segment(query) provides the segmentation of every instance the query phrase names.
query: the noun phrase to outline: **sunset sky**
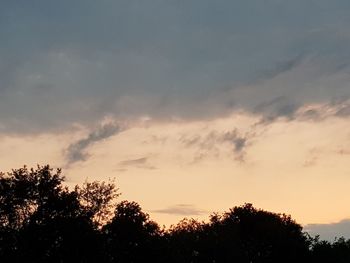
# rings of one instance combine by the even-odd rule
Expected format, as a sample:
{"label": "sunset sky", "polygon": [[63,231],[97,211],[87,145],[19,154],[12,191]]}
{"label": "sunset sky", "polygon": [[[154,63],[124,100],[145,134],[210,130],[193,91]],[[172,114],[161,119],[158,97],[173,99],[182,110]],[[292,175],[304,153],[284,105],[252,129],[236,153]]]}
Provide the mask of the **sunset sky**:
{"label": "sunset sky", "polygon": [[122,199],[137,201],[153,220],[169,226],[186,216],[206,221],[212,212],[221,212],[248,202],[266,210],[290,214],[311,233],[320,233],[325,239],[341,235],[350,236],[350,0],[98,0],[2,0],[0,6],[0,170],[5,172],[24,165],[49,164],[54,167],[61,167],[69,185],[79,184],[86,181],[115,179]]}

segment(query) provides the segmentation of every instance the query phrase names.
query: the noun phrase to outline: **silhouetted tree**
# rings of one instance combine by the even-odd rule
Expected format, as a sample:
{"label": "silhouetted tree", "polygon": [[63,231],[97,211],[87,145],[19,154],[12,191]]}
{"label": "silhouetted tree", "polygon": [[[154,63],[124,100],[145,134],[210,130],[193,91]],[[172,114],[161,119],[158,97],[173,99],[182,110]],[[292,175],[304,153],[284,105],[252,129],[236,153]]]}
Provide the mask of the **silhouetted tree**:
{"label": "silhouetted tree", "polygon": [[[54,170],[48,166],[38,166],[37,169],[20,168],[9,173],[0,175],[0,240],[1,244],[0,253],[0,261],[5,262],[72,262],[97,262],[92,260],[101,259],[102,251],[100,239],[100,234],[96,229],[92,217],[100,212],[94,208],[92,212],[87,212],[87,208],[83,205],[85,200],[79,198],[88,190],[71,191],[62,185],[64,179],[60,169]],[[103,199],[109,199],[110,192],[102,192]],[[96,200],[100,200],[99,192],[95,191],[94,195]],[[94,189],[98,189],[98,183],[94,183]],[[107,186],[102,184],[99,188],[103,189]],[[98,208],[104,208],[104,204]]]}
{"label": "silhouetted tree", "polygon": [[167,230],[161,229],[156,222],[150,220],[149,215],[143,211],[138,203],[125,201],[116,204],[115,200],[119,195],[113,182],[87,182],[71,190],[63,184],[64,180],[60,169],[54,170],[47,165],[31,169],[26,167],[15,169],[8,173],[0,173],[0,262],[61,262],[104,262],[108,263],[145,262],[167,262],[171,263],[194,262],[208,263],[219,262],[255,263],[294,262],[337,263],[350,262],[350,241],[340,237],[333,242],[321,241],[318,237],[312,238],[288,215],[274,213],[254,208],[252,204],[237,206],[222,214],[212,214],[209,222],[200,222],[193,219],[185,219]]}
{"label": "silhouetted tree", "polygon": [[116,205],[114,216],[111,222],[104,227],[103,230],[107,239],[108,252],[113,263],[114,262],[147,262],[149,261],[156,262],[156,258],[160,251],[156,252],[159,239],[160,229],[156,222],[150,220],[148,214],[142,212],[141,207],[135,202],[122,201]]}
{"label": "silhouetted tree", "polygon": [[103,230],[107,239],[108,252],[113,263],[114,262],[157,262],[157,255],[162,252],[157,250],[157,244],[158,246],[161,231],[157,223],[149,219],[149,215],[143,212],[140,206],[135,202],[122,201],[116,205],[114,216],[111,222],[106,225]]}
{"label": "silhouetted tree", "polygon": [[104,224],[110,219],[113,214],[113,210],[116,205],[115,201],[119,194],[115,185],[114,182],[109,182],[107,183],[94,181],[96,182],[85,182],[82,187],[75,186],[75,191],[78,195],[79,200],[83,210],[88,217],[95,223],[96,227],[100,227]]}
{"label": "silhouetted tree", "polygon": [[311,252],[312,250],[312,262],[319,263],[331,263],[335,262],[340,263],[350,262],[350,240],[346,240],[343,238],[337,238],[332,244],[328,241],[320,240],[317,235],[312,241]]}
{"label": "silhouetted tree", "polygon": [[307,257],[309,245],[308,239],[302,231],[302,227],[288,216],[284,214],[278,214],[256,209],[250,204],[246,204],[240,207],[235,207],[228,212],[224,213],[221,218],[212,217],[211,224],[215,235],[219,237],[217,243],[217,254],[224,261],[230,259],[238,258],[240,262],[297,262]]}
{"label": "silhouetted tree", "polygon": [[208,236],[210,229],[209,225],[203,222],[199,222],[193,219],[182,219],[177,225],[171,226],[169,230],[166,232],[165,237],[168,242],[168,262],[213,262],[209,255],[212,249],[212,240]]}
{"label": "silhouetted tree", "polygon": [[181,222],[176,226],[172,228],[168,234],[172,253],[172,262],[278,262],[297,262],[308,257],[309,247],[308,239],[302,231],[302,227],[293,221],[290,216],[277,214],[256,209],[250,204],[246,204],[240,207],[235,207],[222,215],[217,214],[213,214],[209,223],[201,223],[194,220],[186,220]]}

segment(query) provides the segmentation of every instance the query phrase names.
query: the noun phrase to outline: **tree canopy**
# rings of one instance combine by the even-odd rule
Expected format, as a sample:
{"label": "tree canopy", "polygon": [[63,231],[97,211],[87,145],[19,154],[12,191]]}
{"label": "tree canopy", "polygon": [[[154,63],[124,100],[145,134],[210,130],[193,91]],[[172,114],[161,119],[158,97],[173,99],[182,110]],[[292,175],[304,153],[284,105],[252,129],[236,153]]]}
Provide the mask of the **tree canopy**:
{"label": "tree canopy", "polygon": [[119,194],[114,182],[87,182],[70,190],[64,183],[64,178],[60,169],[55,170],[47,165],[30,169],[26,167],[15,169],[7,173],[0,173],[0,262],[175,262],[314,262],[350,262],[350,241],[340,237],[332,243],[311,237],[288,215],[275,213],[256,208],[248,203],[241,206],[236,206],[221,214],[213,213],[208,222],[201,222],[194,219],[185,219],[167,229],[162,228],[144,212],[138,203],[131,201],[116,202]]}

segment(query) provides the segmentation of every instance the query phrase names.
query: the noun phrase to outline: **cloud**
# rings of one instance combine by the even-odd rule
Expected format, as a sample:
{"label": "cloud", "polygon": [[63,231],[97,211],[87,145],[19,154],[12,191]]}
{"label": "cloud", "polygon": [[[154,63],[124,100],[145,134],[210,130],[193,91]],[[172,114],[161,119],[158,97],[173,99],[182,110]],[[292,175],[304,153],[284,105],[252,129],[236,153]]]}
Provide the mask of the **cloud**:
{"label": "cloud", "polygon": [[349,98],[345,97],[340,99],[335,99],[327,103],[312,105],[305,107],[300,107],[294,114],[293,119],[304,120],[309,120],[318,121],[323,120],[327,118],[333,117],[346,118],[350,116],[350,102]]}
{"label": "cloud", "polygon": [[87,137],[83,138],[72,144],[67,148],[66,152],[67,164],[68,166],[76,162],[83,161],[87,159],[89,155],[86,150],[90,146],[100,141],[108,138],[117,134],[122,130],[120,126],[116,124],[106,124],[99,127],[95,130],[89,133]]}
{"label": "cloud", "polygon": [[239,154],[243,152],[246,145],[247,144],[248,136],[243,136],[239,134],[237,129],[232,130],[234,131],[224,133],[221,137],[221,140],[224,141],[228,142],[233,144],[234,148],[234,152]]}
{"label": "cloud", "polygon": [[250,139],[253,137],[253,133],[250,132],[243,135],[236,129],[231,130],[233,131],[211,131],[206,134],[200,135],[201,134],[189,135],[184,135],[180,138],[180,142],[187,147],[193,147],[198,148],[198,152],[195,158],[195,162],[200,160],[210,153],[217,152],[219,147],[223,144],[229,144],[232,148],[232,152],[235,156],[235,160],[244,161],[245,151],[246,148],[249,144]]}
{"label": "cloud", "polygon": [[153,210],[152,212],[156,213],[169,214],[175,215],[190,216],[196,216],[201,215],[207,213],[206,211],[197,208],[193,205],[189,204],[176,204],[178,205],[171,206],[163,209]]}
{"label": "cloud", "polygon": [[336,112],[336,116],[342,117],[346,117],[350,116],[350,100],[346,105],[342,105],[344,106],[342,107]]}
{"label": "cloud", "polygon": [[[148,169],[151,170],[156,169],[156,167],[149,164],[148,163],[148,157],[142,157],[142,158],[126,160],[119,162],[119,165],[123,167],[132,167],[144,169]],[[122,168],[118,170],[121,171],[121,169],[124,169],[124,172],[126,168]]]}
{"label": "cloud", "polygon": [[268,68],[259,72],[258,76],[254,79],[252,80],[256,83],[263,82],[263,81],[271,79],[278,76],[279,75],[289,71],[298,66],[302,63],[305,58],[305,56],[301,54],[299,54],[299,55],[286,61],[278,62],[271,68],[270,69]]}
{"label": "cloud", "polygon": [[350,150],[344,149],[342,148],[340,149],[336,152],[340,155],[350,155]]}
{"label": "cloud", "polygon": [[320,238],[325,240],[332,241],[337,237],[341,237],[350,238],[350,219],[345,219],[335,223],[325,224],[309,224],[304,226],[304,230],[306,231],[313,236],[318,235],[320,235]]}
{"label": "cloud", "polygon": [[[19,133],[55,131],[79,123],[91,128],[107,115],[120,119],[131,119],[146,115],[158,120],[171,120],[175,118],[193,120],[214,118],[229,114],[234,110],[241,110],[264,115],[265,119],[272,120],[280,116],[290,117],[303,105],[315,103],[328,103],[335,95],[341,97],[349,95],[349,74],[350,34],[347,10],[350,6],[347,1],[335,0],[330,4],[323,0],[310,3],[303,1],[282,2],[273,0],[261,1],[196,0],[184,3],[157,1],[150,3],[142,1],[121,1],[63,0],[55,3],[39,0],[34,4],[6,1],[0,11],[0,33],[6,41],[0,42],[0,133]],[[337,116],[347,116],[348,111],[344,108]],[[309,19],[297,19],[301,15]]]}
{"label": "cloud", "polygon": [[258,113],[259,112],[263,112],[266,114],[266,118],[272,120],[276,118],[281,116],[290,118],[293,117],[293,116],[295,112],[298,108],[296,105],[291,102],[290,102],[288,98],[284,96],[280,96],[275,98],[274,98],[269,101],[266,101],[258,105],[254,108],[254,112]]}

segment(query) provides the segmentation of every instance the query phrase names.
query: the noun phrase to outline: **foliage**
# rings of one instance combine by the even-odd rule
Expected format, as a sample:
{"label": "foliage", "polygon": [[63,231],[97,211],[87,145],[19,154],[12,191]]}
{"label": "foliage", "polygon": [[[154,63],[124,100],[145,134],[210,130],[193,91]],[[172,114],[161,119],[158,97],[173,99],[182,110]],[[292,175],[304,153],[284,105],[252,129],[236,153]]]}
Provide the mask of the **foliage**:
{"label": "foliage", "polygon": [[113,181],[109,181],[108,183],[94,181],[96,182],[85,182],[82,187],[75,186],[75,191],[77,194],[81,205],[86,215],[91,219],[92,219],[96,226],[100,227],[110,219],[112,215],[112,211],[115,204],[116,198],[120,195]]}
{"label": "foliage", "polygon": [[149,215],[143,211],[138,203],[126,201],[115,202],[119,194],[114,182],[87,182],[71,190],[64,186],[64,179],[60,169],[53,170],[49,165],[30,169],[26,167],[15,169],[8,173],[0,173],[0,262],[175,262],[271,262],[350,262],[350,241],[343,238],[336,239],[333,243],[322,241],[317,237],[312,238],[288,215],[274,213],[255,208],[251,203],[237,206],[222,214],[215,213],[210,216],[209,222],[202,222],[192,219],[185,219],[166,230],[160,228],[158,224],[150,219]]}

